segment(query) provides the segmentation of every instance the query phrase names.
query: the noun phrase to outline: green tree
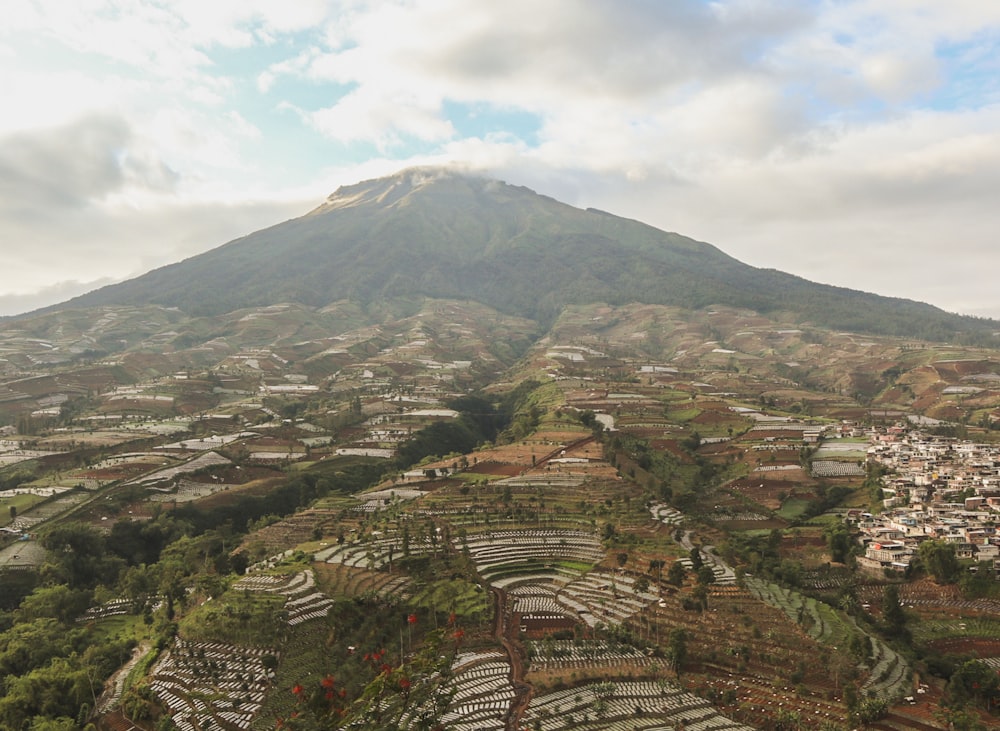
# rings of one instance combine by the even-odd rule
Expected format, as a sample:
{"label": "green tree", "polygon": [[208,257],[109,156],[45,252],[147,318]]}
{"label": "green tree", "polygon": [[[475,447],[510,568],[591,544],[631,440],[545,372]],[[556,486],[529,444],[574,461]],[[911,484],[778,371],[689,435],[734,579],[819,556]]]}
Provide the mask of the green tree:
{"label": "green tree", "polygon": [[711,567],[707,565],[702,565],[697,571],[697,580],[700,585],[708,585],[714,583],[715,579],[715,575]]}
{"label": "green tree", "polygon": [[685,566],[679,561],[674,561],[671,565],[668,571],[667,582],[674,586],[681,586],[685,578],[687,572]]}
{"label": "green tree", "polygon": [[104,537],[95,530],[81,523],[70,523],[54,528],[42,537],[41,543],[49,552],[50,563],[46,566],[46,572],[53,583],[64,583],[73,588],[91,588],[100,583],[113,584],[124,564],[121,560],[108,554]]}
{"label": "green tree", "polygon": [[651,559],[649,562],[649,571],[651,572],[656,571],[658,580],[662,578],[662,570],[666,562],[662,559]]}
{"label": "green tree", "polygon": [[950,678],[947,688],[946,696],[950,704],[957,706],[970,702],[987,709],[992,708],[995,703],[1000,701],[1000,679],[995,671],[982,661],[970,659],[957,668]]}
{"label": "green tree", "polygon": [[64,585],[58,585],[47,587],[39,587],[23,600],[18,613],[19,620],[31,620],[41,618],[53,618],[64,624],[69,624],[86,610],[91,604],[93,597],[91,590],[73,589]]}
{"label": "green tree", "polygon": [[950,731],[986,731],[986,726],[984,726],[976,713],[964,707],[960,707],[942,706],[935,714],[939,721],[943,722]]}
{"label": "green tree", "polygon": [[679,678],[687,659],[687,636],[686,631],[682,628],[676,628],[671,631],[668,642],[667,655],[670,665]]}
{"label": "green tree", "polygon": [[694,547],[689,551],[689,556],[693,570],[697,572],[703,566],[703,561],[699,547]]}
{"label": "green tree", "polygon": [[831,557],[831,561],[838,563],[846,563],[850,555],[853,544],[852,535],[848,526],[842,520],[828,525],[824,532]]}
{"label": "green tree", "polygon": [[906,619],[900,599],[898,587],[894,584],[891,584],[886,587],[883,597],[882,607],[883,619],[886,629],[887,634],[896,637],[903,636],[906,632]]}
{"label": "green tree", "polygon": [[63,717],[73,718],[83,704],[92,702],[97,690],[92,683],[87,668],[79,666],[79,659],[55,658],[50,664],[33,670],[25,675],[8,678],[6,685],[7,693],[0,701],[0,728],[21,730],[26,722]]}
{"label": "green tree", "polygon": [[775,716],[771,728],[775,731],[798,731],[801,727],[801,717],[800,712],[782,708],[778,712]]}
{"label": "green tree", "polygon": [[964,572],[959,581],[960,588],[964,597],[968,599],[983,598],[989,596],[993,591],[997,583],[992,577],[994,571],[990,561],[980,561],[973,571]]}
{"label": "green tree", "polygon": [[10,678],[26,674],[32,670],[50,663],[54,658],[84,651],[87,645],[86,632],[83,628],[67,627],[51,617],[44,617],[19,622],[0,636],[0,677]]}
{"label": "green tree", "polygon": [[877,696],[861,699],[857,704],[856,709],[853,715],[860,724],[870,724],[885,716],[888,710],[888,705],[886,700]]}
{"label": "green tree", "polygon": [[918,553],[922,566],[934,579],[938,584],[948,584],[956,582],[960,573],[960,567],[956,554],[954,545],[938,539],[923,541],[919,546]]}
{"label": "green tree", "polygon": [[701,612],[708,608],[708,594],[707,584],[699,583],[692,589],[692,597],[697,604],[697,605]]}
{"label": "green tree", "polygon": [[84,725],[79,724],[71,718],[63,716],[53,719],[41,718],[37,718],[31,721],[30,731],[76,731]]}

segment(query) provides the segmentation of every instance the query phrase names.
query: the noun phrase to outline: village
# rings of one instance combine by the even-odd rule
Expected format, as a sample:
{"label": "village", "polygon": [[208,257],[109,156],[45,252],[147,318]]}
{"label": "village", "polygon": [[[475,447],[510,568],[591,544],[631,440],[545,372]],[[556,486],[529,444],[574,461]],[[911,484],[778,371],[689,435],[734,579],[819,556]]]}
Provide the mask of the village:
{"label": "village", "polygon": [[957,559],[973,561],[970,571],[981,570],[982,561],[995,578],[1000,570],[1000,541],[995,528],[1000,507],[1000,446],[934,435],[900,425],[871,431],[872,446],[868,450],[869,466],[881,472],[884,511],[874,514],[852,510],[848,515],[860,530],[866,553],[858,558],[859,565],[870,570],[905,573],[923,541],[934,539],[953,545]]}

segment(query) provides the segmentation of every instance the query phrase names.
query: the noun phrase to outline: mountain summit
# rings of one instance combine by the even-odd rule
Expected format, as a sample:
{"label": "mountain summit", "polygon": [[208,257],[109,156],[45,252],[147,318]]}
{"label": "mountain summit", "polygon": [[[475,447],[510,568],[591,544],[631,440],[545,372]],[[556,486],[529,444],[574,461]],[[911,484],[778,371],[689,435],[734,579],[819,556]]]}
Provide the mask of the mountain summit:
{"label": "mountain summit", "polygon": [[211,315],[288,301],[318,307],[346,298],[366,305],[386,298],[424,296],[480,301],[503,312],[549,322],[568,304],[639,302],[697,308],[715,304],[740,307],[841,329],[949,340],[959,333],[987,334],[1000,324],[947,313],[929,305],[818,284],[776,270],[752,268],[708,244],[599,211],[578,209],[521,187],[444,168],[412,168],[391,176],[342,187],[308,214],[245,236],[205,253],[71,300],[59,308],[117,304],[155,304],[177,307],[193,315]]}

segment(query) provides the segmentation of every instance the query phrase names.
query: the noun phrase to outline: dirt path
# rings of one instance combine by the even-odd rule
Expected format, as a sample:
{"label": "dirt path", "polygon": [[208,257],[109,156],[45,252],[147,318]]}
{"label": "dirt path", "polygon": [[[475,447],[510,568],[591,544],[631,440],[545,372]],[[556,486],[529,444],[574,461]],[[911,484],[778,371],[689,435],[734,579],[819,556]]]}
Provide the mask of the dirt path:
{"label": "dirt path", "polygon": [[149,641],[144,641],[135,648],[130,659],[108,679],[105,690],[98,699],[94,711],[95,715],[104,714],[110,711],[119,701],[123,690],[125,681],[129,673],[135,666],[150,650],[152,646]]}
{"label": "dirt path", "polygon": [[579,439],[557,448],[537,459],[532,468],[537,470],[547,464],[550,460],[555,459],[562,455],[563,453],[570,452],[596,440],[594,436],[587,436]]}
{"label": "dirt path", "polygon": [[505,720],[506,731],[517,731],[520,727],[520,721],[532,697],[532,687],[524,681],[526,669],[524,648],[518,639],[518,630],[510,620],[507,604],[507,593],[502,589],[492,587],[490,591],[493,596],[495,609],[494,635],[504,648],[508,656],[512,670],[511,681],[516,694]]}

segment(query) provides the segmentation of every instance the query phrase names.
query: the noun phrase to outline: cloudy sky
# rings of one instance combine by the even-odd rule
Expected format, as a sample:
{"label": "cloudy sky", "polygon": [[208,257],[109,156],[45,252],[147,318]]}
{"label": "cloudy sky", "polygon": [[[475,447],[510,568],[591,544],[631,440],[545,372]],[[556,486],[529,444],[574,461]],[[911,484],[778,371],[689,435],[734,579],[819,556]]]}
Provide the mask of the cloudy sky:
{"label": "cloudy sky", "polygon": [[814,280],[930,302],[954,312],[1000,317],[1000,16],[1000,3],[979,0],[382,0],[4,0],[0,40],[0,254],[0,314],[23,311],[187,257],[313,208],[337,187],[420,164],[461,163],[582,207],[593,206],[704,240],[753,265],[782,269]]}

